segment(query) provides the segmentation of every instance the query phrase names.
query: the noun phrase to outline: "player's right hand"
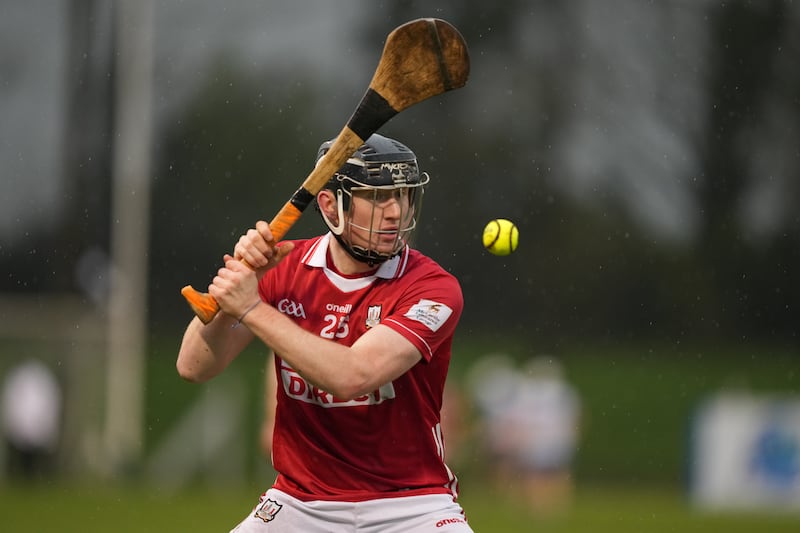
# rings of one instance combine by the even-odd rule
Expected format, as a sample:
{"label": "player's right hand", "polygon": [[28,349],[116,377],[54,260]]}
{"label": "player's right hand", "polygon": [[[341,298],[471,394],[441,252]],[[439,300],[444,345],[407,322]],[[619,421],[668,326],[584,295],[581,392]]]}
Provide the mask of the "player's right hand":
{"label": "player's right hand", "polygon": [[234,257],[244,262],[257,272],[259,279],[268,270],[276,265],[294,248],[294,244],[290,242],[275,243],[272,233],[267,222],[262,220],[257,222],[254,228],[249,229],[245,234],[241,236],[234,248]]}

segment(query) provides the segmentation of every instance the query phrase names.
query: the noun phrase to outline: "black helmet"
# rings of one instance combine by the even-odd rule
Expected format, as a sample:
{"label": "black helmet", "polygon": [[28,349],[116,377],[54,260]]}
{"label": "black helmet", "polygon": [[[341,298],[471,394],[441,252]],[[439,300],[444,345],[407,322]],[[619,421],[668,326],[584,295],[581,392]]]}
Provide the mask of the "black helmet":
{"label": "black helmet", "polygon": [[[329,180],[325,187],[336,194],[339,220],[335,223],[322,213],[324,221],[340,243],[355,259],[372,264],[377,264],[397,255],[410,240],[420,210],[422,193],[429,180],[427,173],[420,173],[415,154],[404,144],[378,134],[373,134],[366,141]],[[371,200],[372,214],[375,215],[380,203],[379,199],[391,194],[402,200],[398,227],[391,232],[395,237],[393,245],[378,245],[375,241],[383,232],[378,228],[361,226],[352,222],[354,213],[352,200],[354,192],[363,197]],[[330,149],[333,139],[320,145],[317,161]],[[353,233],[354,227],[360,234]]]}

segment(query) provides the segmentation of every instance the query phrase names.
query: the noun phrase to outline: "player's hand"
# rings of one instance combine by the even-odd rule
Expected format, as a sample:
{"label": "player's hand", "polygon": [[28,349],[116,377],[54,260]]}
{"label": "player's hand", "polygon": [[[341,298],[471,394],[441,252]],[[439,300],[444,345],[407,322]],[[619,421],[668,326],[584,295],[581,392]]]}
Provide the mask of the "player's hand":
{"label": "player's hand", "polygon": [[241,261],[227,254],[224,257],[224,265],[213,279],[208,291],[210,295],[214,297],[222,311],[231,316],[238,318],[260,298],[258,291],[258,282],[255,272]]}
{"label": "player's hand", "polygon": [[287,242],[275,243],[268,223],[264,221],[258,221],[255,227],[248,230],[245,234],[241,236],[234,248],[234,257],[244,262],[256,271],[259,279],[268,270],[278,264],[294,247],[293,243]]}

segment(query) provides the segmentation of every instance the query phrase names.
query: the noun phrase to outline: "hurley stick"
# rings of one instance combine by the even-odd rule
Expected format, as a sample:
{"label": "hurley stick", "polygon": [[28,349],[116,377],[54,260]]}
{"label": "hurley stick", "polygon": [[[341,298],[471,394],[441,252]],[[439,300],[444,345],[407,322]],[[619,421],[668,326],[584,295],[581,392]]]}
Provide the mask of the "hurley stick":
{"label": "hurley stick", "polygon": [[[464,86],[469,75],[469,56],[465,40],[451,24],[439,19],[425,18],[412,21],[395,28],[388,36],[378,65],[368,88],[351,117],[334,141],[330,149],[314,168],[302,184],[270,222],[270,229],[276,242],[283,238],[331,177],[373,133],[399,112],[430,97]],[[199,292],[187,285],[181,292],[194,312],[203,323],[209,323],[219,311],[219,306],[211,295]]]}

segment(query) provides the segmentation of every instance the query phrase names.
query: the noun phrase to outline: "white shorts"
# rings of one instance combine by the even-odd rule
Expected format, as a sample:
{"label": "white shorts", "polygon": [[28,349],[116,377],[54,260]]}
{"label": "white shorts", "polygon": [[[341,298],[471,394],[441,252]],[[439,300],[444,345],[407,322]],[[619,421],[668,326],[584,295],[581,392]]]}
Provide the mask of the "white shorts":
{"label": "white shorts", "polygon": [[461,507],[448,494],[437,494],[379,499],[359,502],[313,501],[301,501],[279,490],[272,488],[261,496],[257,507],[230,533],[281,533],[425,533],[429,532],[446,533],[471,533],[472,529],[468,525]]}

